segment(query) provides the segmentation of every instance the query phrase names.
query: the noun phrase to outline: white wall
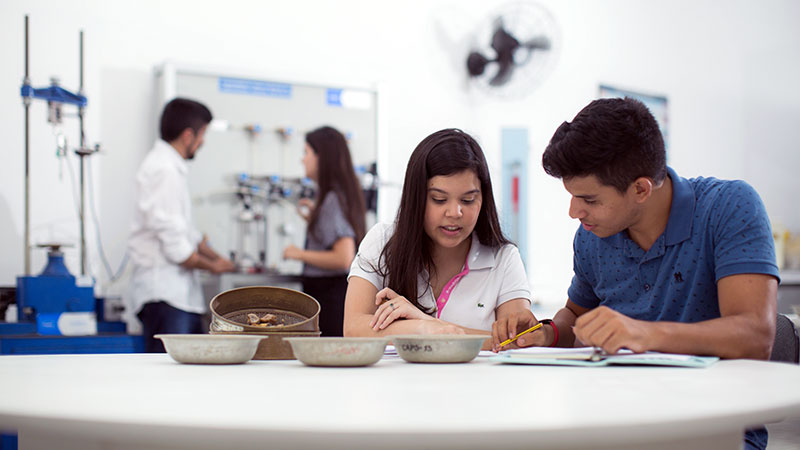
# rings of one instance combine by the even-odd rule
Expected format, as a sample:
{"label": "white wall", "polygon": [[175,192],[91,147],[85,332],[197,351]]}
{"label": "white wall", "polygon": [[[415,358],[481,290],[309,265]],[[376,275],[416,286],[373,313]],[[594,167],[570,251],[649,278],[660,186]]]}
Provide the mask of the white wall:
{"label": "white wall", "polygon": [[559,65],[547,83],[529,99],[516,105],[487,104],[479,109],[480,121],[495,130],[498,124],[524,124],[532,130],[531,207],[531,239],[528,271],[534,290],[547,301],[563,300],[571,275],[571,237],[578,224],[567,217],[568,197],[558,181],[550,179],[540,168],[540,156],[557,126],[564,120],[569,120],[596,94],[598,83],[668,96],[670,116],[668,162],[682,176],[712,176],[747,180],[759,191],[775,224],[782,224],[800,233],[800,211],[794,198],[800,188],[796,172],[800,165],[798,126],[800,119],[800,29],[796,25],[800,17],[800,3],[791,1],[732,1],[672,1],[651,2],[623,1],[547,2],[552,12],[561,24],[564,41]]}
{"label": "white wall", "polygon": [[[511,126],[527,126],[531,135],[529,275],[537,297],[549,303],[562,302],[571,275],[571,238],[577,224],[566,216],[568,199],[559,181],[545,176],[539,164],[540,155],[559,122],[569,119],[596,95],[599,83],[668,96],[670,104],[670,164],[683,176],[710,175],[748,180],[760,191],[772,218],[800,232],[800,212],[793,207],[800,161],[796,137],[800,114],[800,27],[800,3],[792,0],[738,1],[651,1],[619,0],[543,1],[561,27],[562,42],[558,65],[548,79],[530,95],[519,101],[498,101],[466,88],[458,56],[443,35],[457,41],[502,2],[471,1],[252,1],[202,2],[180,1],[57,1],[5,0],[0,6],[0,59],[4,63],[0,75],[0,130],[4,138],[0,171],[0,284],[9,286],[23,269],[23,110],[18,91],[23,75],[23,15],[31,14],[31,73],[34,86],[47,85],[50,75],[59,75],[65,88],[76,89],[78,82],[78,29],[85,30],[86,58],[87,129],[90,142],[101,141],[107,151],[91,158],[100,226],[107,252],[114,267],[122,257],[130,214],[133,171],[151,144],[155,125],[153,67],[167,60],[263,74],[267,77],[327,80],[331,82],[382,83],[389,167],[403,167],[415,145],[430,132],[453,125],[474,133],[485,147],[496,181],[500,172],[500,128]],[[44,104],[34,104],[31,115],[32,163],[32,241],[77,240],[78,224],[67,168],[60,179],[51,128],[45,122]],[[110,286],[98,260],[94,239],[90,239],[91,265],[105,292],[118,293],[124,289],[124,281]],[[74,273],[79,270],[77,247],[67,251],[67,264]],[[44,251],[34,249],[32,271],[36,274],[45,263]],[[77,144],[77,121],[68,119],[63,128]],[[389,181],[402,181],[402,170],[389,172]]]}

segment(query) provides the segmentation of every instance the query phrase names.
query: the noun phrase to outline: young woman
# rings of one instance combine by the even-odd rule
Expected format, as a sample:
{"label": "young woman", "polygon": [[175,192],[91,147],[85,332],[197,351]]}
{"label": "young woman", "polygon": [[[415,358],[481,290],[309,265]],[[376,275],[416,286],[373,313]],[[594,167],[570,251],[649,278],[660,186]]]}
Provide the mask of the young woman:
{"label": "young woman", "polygon": [[344,307],[348,269],[355,256],[355,251],[365,234],[365,205],[363,193],[355,173],[345,137],[334,128],[325,126],[308,133],[306,137],[305,154],[303,160],[306,176],[318,183],[317,204],[310,204],[311,209],[307,219],[308,223],[305,250],[291,245],[284,250],[284,258],[303,261],[303,291],[318,300],[321,306],[319,321],[322,336],[342,336]]}
{"label": "young woman", "polygon": [[530,292],[525,271],[517,248],[507,240],[500,229],[487,164],[481,148],[472,137],[458,129],[444,129],[425,138],[412,153],[407,167],[399,210],[393,224],[377,224],[367,234],[351,267],[346,298],[344,331],[346,336],[367,336],[401,334],[463,333],[487,335],[486,349],[491,348],[491,329],[495,320],[530,308]]}

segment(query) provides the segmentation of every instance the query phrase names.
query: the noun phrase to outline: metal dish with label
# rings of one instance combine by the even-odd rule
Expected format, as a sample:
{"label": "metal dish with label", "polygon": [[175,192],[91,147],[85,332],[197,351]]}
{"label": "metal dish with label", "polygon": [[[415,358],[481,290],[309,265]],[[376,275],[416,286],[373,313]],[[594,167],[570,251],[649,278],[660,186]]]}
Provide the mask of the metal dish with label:
{"label": "metal dish with label", "polygon": [[488,339],[492,337],[488,335],[396,335],[390,337],[400,357],[409,362],[422,363],[457,363],[468,362],[474,359],[479,353],[483,344]]}
{"label": "metal dish with label", "polygon": [[226,335],[179,334],[158,334],[153,337],[162,340],[169,355],[177,362],[189,364],[241,364],[253,359],[259,344],[264,336]]}
{"label": "metal dish with label", "polygon": [[290,342],[295,357],[306,365],[313,366],[344,367],[354,367],[371,365],[377,362],[382,357],[389,338],[351,337],[287,337],[283,340]]}

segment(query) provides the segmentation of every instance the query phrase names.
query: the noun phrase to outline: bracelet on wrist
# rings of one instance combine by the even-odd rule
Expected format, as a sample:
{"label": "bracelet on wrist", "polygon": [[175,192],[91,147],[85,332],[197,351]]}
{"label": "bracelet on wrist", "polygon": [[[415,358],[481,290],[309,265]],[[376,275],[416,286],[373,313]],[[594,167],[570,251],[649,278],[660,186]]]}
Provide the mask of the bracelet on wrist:
{"label": "bracelet on wrist", "polygon": [[553,340],[551,344],[548,346],[552,347],[556,347],[558,342],[559,332],[558,334],[558,329],[553,320],[551,319],[542,319],[539,323],[545,324],[549,324],[551,327],[553,331]]}

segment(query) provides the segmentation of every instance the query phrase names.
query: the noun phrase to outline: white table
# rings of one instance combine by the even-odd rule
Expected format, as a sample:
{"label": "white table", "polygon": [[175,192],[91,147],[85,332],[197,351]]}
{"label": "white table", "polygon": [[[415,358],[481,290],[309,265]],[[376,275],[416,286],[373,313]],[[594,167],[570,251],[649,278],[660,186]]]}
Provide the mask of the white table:
{"label": "white table", "polygon": [[17,429],[21,448],[98,449],[186,448],[196,449],[335,448],[348,449],[441,448],[462,449],[511,448],[739,448],[743,428],[800,416],[800,366],[743,360],[722,361],[707,369],[624,367],[589,368],[500,365],[481,357],[468,364],[440,365],[409,364],[399,359],[385,359],[373,366],[361,368],[312,368],[295,361],[252,361],[243,365],[219,366],[181,365],[162,354],[100,355],[0,356],[0,428]]}

